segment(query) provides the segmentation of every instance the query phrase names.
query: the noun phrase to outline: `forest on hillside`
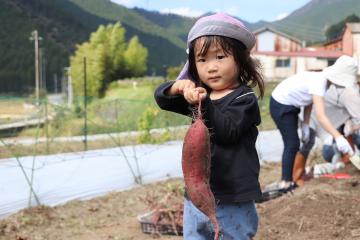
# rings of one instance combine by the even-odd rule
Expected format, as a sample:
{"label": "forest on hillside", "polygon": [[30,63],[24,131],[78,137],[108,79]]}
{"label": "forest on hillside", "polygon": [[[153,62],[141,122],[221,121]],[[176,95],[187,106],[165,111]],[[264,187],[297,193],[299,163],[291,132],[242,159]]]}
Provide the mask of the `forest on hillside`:
{"label": "forest on hillside", "polygon": [[[126,30],[125,37],[127,41],[136,35],[148,51],[147,71],[146,75],[165,76],[167,68],[178,66],[184,63],[186,56],[185,50],[187,33],[195,19],[171,14],[163,14],[138,8],[130,9],[107,0],[0,0],[0,20],[1,24],[0,33],[0,93],[5,94],[27,95],[33,92],[35,84],[34,42],[29,39],[32,32],[37,29],[42,40],[40,41],[41,55],[40,61],[42,81],[41,85],[49,92],[60,91],[60,83],[64,74],[64,69],[70,65],[70,58],[74,53],[77,44],[81,44],[89,39],[91,33],[96,31],[99,25],[113,24],[119,21]],[[327,37],[326,30],[333,25],[338,25],[332,28],[331,33],[337,36],[346,17],[360,11],[360,0],[313,0],[280,21],[251,23],[241,20],[251,29],[269,26],[310,43],[325,41]]]}
{"label": "forest on hillside", "polygon": [[[106,15],[114,5],[108,0],[91,0],[87,1],[75,0],[1,0],[0,5],[0,21],[3,26],[0,30],[0,50],[1,54],[0,61],[0,93],[15,94],[28,94],[32,92],[35,86],[35,62],[34,42],[30,40],[31,33],[36,29],[41,37],[40,46],[42,55],[40,62],[43,79],[41,85],[51,92],[59,91],[61,79],[64,74],[64,69],[69,66],[70,55],[74,54],[77,45],[87,40],[92,32],[96,31],[100,24],[115,23],[129,14],[128,20],[120,23],[126,28],[126,40],[138,35],[140,41],[149,49],[148,70],[147,75],[165,75],[165,67],[179,65],[185,57],[185,42],[172,36],[173,40],[164,36],[168,32],[124,7],[116,6],[114,16],[107,19],[100,16]],[[99,9],[96,16],[90,12],[95,9]],[[123,17],[116,19],[116,14]],[[154,25],[153,30],[148,26]],[[55,79],[57,79],[57,86],[55,86]],[[144,29],[152,34],[146,33]]]}

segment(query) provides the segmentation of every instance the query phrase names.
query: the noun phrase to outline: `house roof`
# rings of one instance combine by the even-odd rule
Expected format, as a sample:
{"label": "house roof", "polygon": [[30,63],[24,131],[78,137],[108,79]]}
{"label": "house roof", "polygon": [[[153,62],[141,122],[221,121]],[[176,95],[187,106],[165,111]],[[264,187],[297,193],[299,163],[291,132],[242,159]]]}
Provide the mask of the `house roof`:
{"label": "house roof", "polygon": [[251,54],[256,55],[274,56],[279,57],[311,57],[324,58],[335,59],[343,55],[344,53],[341,51],[328,51],[320,50],[322,51],[317,50],[315,51],[301,50],[303,51],[287,52],[282,52],[276,51],[268,52],[256,51]]}
{"label": "house roof", "polygon": [[327,46],[338,42],[341,42],[343,37],[342,38],[342,34],[340,37],[330,40],[324,43],[323,46]]}
{"label": "house roof", "polygon": [[302,44],[302,41],[294,37],[277,30],[271,27],[263,27],[258,29],[253,32],[256,36],[257,35],[263,32],[268,31],[269,31],[282,36],[286,38],[290,39],[300,44]]}
{"label": "house roof", "polygon": [[342,32],[340,36],[334,39],[328,41],[323,44],[323,46],[325,46],[338,42],[342,41],[346,28],[349,28],[351,33],[360,33],[360,23],[346,23],[346,27],[342,30]]}

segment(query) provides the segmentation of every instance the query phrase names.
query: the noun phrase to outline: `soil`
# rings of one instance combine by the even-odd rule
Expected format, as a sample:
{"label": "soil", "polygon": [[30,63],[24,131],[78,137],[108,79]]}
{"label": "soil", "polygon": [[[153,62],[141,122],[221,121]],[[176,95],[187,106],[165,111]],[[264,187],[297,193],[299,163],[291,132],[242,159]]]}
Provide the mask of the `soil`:
{"label": "soil", "polygon": [[[108,195],[85,201],[73,201],[61,206],[51,207],[41,206],[21,211],[0,221],[0,240],[86,240],[129,240],[133,239],[140,240],[154,239],[173,240],[182,239],[182,236],[173,236],[153,234],[143,234],[141,230],[137,216],[145,213],[151,210],[151,202],[159,200],[176,189],[182,186],[182,179],[173,179],[167,181],[143,186],[127,191],[110,193]],[[341,179],[319,178],[310,180],[302,187],[297,188],[293,193],[289,193],[278,198],[257,205],[260,221],[258,233],[255,239],[298,240],[310,239],[314,240],[333,239],[360,239],[360,172],[350,164],[340,171],[351,175],[351,179]],[[261,167],[260,181],[263,186],[280,178],[280,164],[268,163]],[[179,197],[180,203],[183,198]]]}

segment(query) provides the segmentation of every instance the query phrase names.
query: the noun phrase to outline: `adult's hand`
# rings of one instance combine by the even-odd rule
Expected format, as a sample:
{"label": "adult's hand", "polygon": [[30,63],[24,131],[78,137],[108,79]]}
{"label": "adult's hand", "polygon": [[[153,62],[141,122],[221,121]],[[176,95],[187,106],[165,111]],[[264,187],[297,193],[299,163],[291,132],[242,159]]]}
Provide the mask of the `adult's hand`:
{"label": "adult's hand", "polygon": [[308,124],[304,123],[302,123],[301,128],[301,139],[303,143],[308,143],[310,139],[310,128]]}
{"label": "adult's hand", "polygon": [[339,151],[345,154],[349,154],[351,157],[354,153],[353,150],[349,143],[344,137],[344,136],[340,135],[342,136],[340,136],[336,138],[335,139],[336,145]]}

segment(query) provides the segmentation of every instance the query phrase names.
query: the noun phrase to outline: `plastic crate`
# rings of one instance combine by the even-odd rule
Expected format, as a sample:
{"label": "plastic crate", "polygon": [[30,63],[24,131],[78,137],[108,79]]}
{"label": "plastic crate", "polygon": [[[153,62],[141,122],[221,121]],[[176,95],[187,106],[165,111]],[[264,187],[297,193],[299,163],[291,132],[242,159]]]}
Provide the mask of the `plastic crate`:
{"label": "plastic crate", "polygon": [[171,235],[182,235],[182,226],[176,226],[176,230],[175,230],[173,225],[171,224],[164,224],[158,223],[156,224],[153,222],[151,220],[152,215],[156,212],[152,211],[139,216],[138,215],[138,220],[141,226],[141,229],[143,233],[148,234],[152,234]]}

